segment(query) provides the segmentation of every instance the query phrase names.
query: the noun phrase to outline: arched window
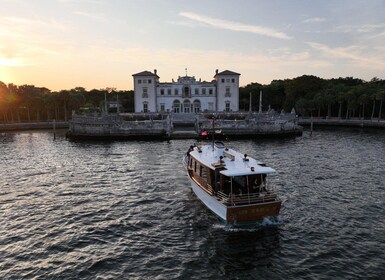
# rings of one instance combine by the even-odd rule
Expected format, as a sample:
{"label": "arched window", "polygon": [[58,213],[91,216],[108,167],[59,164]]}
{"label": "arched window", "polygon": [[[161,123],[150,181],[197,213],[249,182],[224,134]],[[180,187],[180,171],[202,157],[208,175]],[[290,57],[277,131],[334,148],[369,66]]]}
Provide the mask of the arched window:
{"label": "arched window", "polygon": [[190,113],[191,109],[191,104],[189,100],[185,100],[183,103],[183,112],[186,113]]}
{"label": "arched window", "polygon": [[200,100],[195,100],[193,103],[193,109],[194,113],[199,113],[201,110],[201,104]]}
{"label": "arched window", "polygon": [[173,109],[172,109],[174,113],[180,113],[181,105],[180,101],[178,100],[174,100],[172,107],[173,105]]}

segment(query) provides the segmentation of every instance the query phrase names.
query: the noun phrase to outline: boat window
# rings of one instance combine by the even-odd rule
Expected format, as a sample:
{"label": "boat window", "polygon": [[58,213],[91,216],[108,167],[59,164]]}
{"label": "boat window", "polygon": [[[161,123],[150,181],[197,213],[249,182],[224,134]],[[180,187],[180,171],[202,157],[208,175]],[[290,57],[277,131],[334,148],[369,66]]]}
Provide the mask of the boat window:
{"label": "boat window", "polygon": [[243,194],[247,193],[247,189],[245,185],[246,181],[246,176],[237,176],[233,177],[233,193],[238,194]]}
{"label": "boat window", "polygon": [[208,171],[208,183],[216,190],[217,187],[215,183],[215,171],[211,169],[208,169],[209,173]]}
{"label": "boat window", "polygon": [[207,181],[207,168],[204,166],[200,165],[200,177],[203,179]]}
{"label": "boat window", "polygon": [[220,190],[224,192],[224,193],[228,195],[231,191],[231,178],[224,175],[220,174]]}
{"label": "boat window", "polygon": [[200,164],[197,160],[195,163],[195,171],[200,177]]}
{"label": "boat window", "polygon": [[256,174],[258,175],[248,176],[249,185],[249,189],[251,193],[258,193],[264,190],[264,189],[266,182],[266,174]]}

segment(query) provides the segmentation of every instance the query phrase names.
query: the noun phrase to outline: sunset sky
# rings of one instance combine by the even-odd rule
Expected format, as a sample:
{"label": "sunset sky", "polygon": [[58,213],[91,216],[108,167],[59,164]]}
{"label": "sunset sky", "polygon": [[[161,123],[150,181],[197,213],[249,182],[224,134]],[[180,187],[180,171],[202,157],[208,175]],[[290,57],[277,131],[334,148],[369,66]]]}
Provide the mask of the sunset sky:
{"label": "sunset sky", "polygon": [[369,80],[375,77],[385,80],[385,0],[338,0],[334,1],[320,0],[241,0],[237,1],[219,0],[194,1],[172,0],[0,0],[0,81],[19,85],[30,84],[55,90],[68,89],[80,86],[88,90],[112,87],[122,90],[133,89],[132,75],[145,70],[152,71],[156,68],[161,81],[170,81],[186,73],[199,79],[210,81],[217,70],[222,71],[227,69],[240,73],[241,86],[253,82],[268,84],[275,79],[293,78],[304,74],[315,75],[323,78],[354,77]]}

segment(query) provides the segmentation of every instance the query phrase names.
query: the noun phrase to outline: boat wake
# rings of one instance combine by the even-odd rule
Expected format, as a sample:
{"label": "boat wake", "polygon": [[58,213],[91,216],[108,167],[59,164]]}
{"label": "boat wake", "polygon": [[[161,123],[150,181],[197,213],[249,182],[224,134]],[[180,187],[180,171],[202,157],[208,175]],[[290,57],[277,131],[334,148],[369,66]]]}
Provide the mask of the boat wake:
{"label": "boat wake", "polygon": [[283,224],[284,223],[280,216],[276,216],[278,217],[266,217],[262,220],[258,222],[256,222],[252,224],[243,225],[231,224],[227,224],[219,223],[213,224],[213,228],[215,229],[219,229],[223,230],[227,232],[255,232],[266,228],[273,227],[277,227]]}

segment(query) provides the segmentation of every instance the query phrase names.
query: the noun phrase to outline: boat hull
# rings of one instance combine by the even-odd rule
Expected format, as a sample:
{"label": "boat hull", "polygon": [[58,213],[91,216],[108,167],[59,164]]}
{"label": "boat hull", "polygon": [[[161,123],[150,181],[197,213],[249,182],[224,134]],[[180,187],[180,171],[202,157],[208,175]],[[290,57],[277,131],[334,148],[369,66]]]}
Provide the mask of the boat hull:
{"label": "boat hull", "polygon": [[223,222],[227,224],[238,225],[238,226],[247,225],[261,221],[265,218],[278,216],[280,211],[281,205],[281,200],[275,201],[260,203],[244,205],[224,205],[218,197],[209,193],[201,188],[190,176],[191,182],[191,187],[196,196],[200,199],[205,206],[210,210]]}

